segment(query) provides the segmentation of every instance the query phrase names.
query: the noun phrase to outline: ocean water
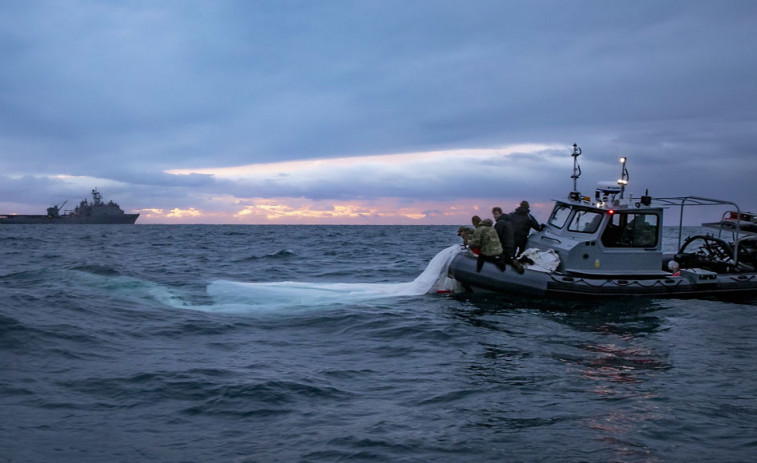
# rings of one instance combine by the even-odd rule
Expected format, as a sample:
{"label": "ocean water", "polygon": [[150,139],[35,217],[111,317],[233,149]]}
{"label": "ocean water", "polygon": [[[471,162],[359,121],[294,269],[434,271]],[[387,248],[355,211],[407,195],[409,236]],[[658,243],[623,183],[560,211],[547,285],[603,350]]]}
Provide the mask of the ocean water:
{"label": "ocean water", "polygon": [[757,458],[757,300],[725,301],[701,299],[568,302],[515,298],[502,295],[453,295],[436,293],[448,258],[457,244],[456,227],[442,226],[5,226],[0,228],[0,462],[329,462],[333,461],[446,462],[688,462],[693,461],[752,462]]}

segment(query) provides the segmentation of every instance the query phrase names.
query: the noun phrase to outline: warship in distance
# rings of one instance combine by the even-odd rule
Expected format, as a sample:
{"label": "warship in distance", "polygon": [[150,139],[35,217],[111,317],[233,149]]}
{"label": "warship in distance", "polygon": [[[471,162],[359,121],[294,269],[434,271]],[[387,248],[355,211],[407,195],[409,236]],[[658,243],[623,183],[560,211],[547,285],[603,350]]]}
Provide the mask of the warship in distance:
{"label": "warship in distance", "polygon": [[0,224],[134,224],[140,214],[127,214],[114,201],[103,202],[101,195],[96,188],[91,191],[92,199],[91,203],[84,199],[74,210],[61,213],[61,209],[65,203],[48,207],[46,215],[22,215],[16,214],[0,215]]}

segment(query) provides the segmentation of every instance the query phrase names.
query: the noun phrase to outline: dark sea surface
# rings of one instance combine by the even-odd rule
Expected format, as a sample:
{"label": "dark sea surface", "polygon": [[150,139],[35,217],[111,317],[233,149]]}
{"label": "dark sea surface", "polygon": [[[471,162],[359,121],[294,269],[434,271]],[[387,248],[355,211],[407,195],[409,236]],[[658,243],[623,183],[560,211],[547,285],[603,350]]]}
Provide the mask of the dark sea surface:
{"label": "dark sea surface", "polygon": [[0,226],[0,462],[329,462],[333,461],[410,462],[689,462],[693,461],[750,462],[757,461],[757,300],[738,301],[645,299],[598,302],[552,302],[495,295],[442,295],[433,290],[456,238],[456,226]]}

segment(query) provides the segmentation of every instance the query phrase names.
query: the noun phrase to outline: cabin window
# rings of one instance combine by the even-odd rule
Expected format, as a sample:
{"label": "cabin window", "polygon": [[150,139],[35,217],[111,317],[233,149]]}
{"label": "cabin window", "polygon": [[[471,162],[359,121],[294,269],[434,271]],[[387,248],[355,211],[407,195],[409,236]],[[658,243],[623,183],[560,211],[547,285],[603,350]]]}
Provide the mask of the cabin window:
{"label": "cabin window", "polygon": [[611,219],[602,235],[601,241],[605,247],[626,247],[649,248],[657,246],[659,222],[658,216],[653,214],[616,212],[611,217]]}
{"label": "cabin window", "polygon": [[565,224],[571,212],[571,208],[568,206],[557,204],[554,209],[549,220],[549,224],[558,228],[562,228]]}
{"label": "cabin window", "polygon": [[585,210],[577,210],[570,222],[568,227],[568,231],[584,233],[594,233],[598,228],[604,214],[598,212]]}

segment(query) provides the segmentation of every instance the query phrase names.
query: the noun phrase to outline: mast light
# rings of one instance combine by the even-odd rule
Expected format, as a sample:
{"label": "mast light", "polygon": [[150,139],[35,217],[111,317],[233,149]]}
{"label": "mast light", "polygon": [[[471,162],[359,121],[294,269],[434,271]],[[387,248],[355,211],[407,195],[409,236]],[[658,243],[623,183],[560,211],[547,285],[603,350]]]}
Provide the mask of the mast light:
{"label": "mast light", "polygon": [[625,186],[629,183],[630,177],[626,165],[627,159],[624,155],[620,157],[621,166],[622,166],[620,179],[617,182],[621,189],[620,194],[620,199],[624,198],[624,194]]}

